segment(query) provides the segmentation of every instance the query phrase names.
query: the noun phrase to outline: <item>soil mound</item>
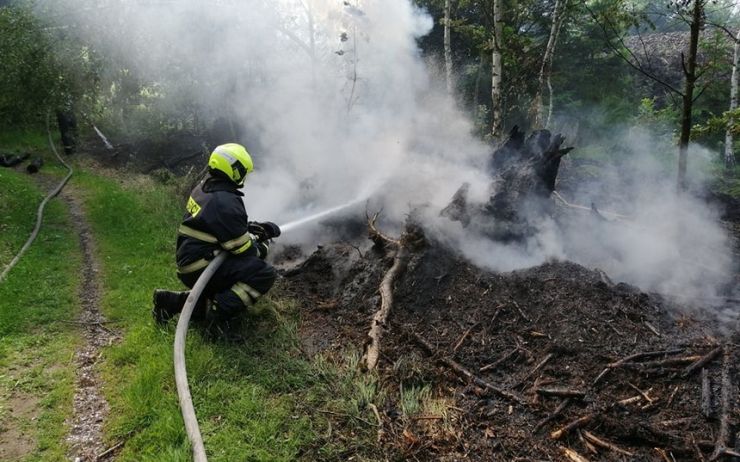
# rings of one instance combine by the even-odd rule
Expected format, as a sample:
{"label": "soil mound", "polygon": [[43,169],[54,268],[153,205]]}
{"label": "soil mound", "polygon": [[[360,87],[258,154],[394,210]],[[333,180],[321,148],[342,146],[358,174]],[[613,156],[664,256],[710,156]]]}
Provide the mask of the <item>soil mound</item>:
{"label": "soil mound", "polygon": [[[382,423],[379,435],[384,457],[429,460],[566,460],[564,454],[571,450],[591,460],[699,460],[712,452],[721,414],[720,398],[724,351],[730,354],[730,379],[734,378],[736,359],[731,344],[722,349],[710,323],[685,314],[661,297],[644,293],[626,284],[613,284],[604,273],[569,262],[553,262],[511,273],[492,273],[470,265],[440,245],[430,245],[412,254],[407,269],[395,285],[395,302],[383,341],[378,373],[388,399],[377,405]],[[346,243],[321,247],[300,266],[286,273],[283,288],[300,302],[302,342],[307,354],[339,351],[351,344],[360,347],[366,341],[370,319],[379,305],[378,287],[393,257],[376,248],[364,253]],[[410,412],[403,390],[427,389],[426,401]],[[710,354],[705,370],[690,367]],[[553,433],[579,418],[579,424],[558,434]],[[738,417],[738,408],[733,405],[730,418]]]}

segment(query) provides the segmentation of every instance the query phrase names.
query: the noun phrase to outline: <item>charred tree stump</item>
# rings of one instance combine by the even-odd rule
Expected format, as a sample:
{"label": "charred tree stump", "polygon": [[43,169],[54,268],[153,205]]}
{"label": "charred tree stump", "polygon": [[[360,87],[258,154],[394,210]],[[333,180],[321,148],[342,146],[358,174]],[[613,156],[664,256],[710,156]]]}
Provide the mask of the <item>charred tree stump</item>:
{"label": "charred tree stump", "polygon": [[525,134],[515,126],[510,133],[506,142],[492,153],[488,166],[488,172],[492,176],[491,195],[486,203],[474,205],[468,203],[468,193],[469,185],[465,184],[456,192],[450,204],[440,214],[454,221],[459,221],[466,227],[470,226],[485,236],[498,241],[516,241],[536,233],[536,223],[529,217],[549,214],[550,202],[547,200],[554,190],[561,159],[573,148],[561,148],[564,138],[560,135],[553,135],[547,130],[537,130],[525,139]]}

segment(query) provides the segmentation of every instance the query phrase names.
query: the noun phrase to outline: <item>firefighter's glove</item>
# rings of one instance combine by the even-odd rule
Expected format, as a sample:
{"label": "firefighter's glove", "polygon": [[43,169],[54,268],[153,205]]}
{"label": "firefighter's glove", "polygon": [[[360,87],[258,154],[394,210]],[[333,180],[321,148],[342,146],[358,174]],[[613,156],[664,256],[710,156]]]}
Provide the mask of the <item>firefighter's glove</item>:
{"label": "firefighter's glove", "polygon": [[248,226],[249,232],[255,235],[260,242],[264,242],[279,236],[281,233],[279,226],[274,223],[270,222],[250,222]]}
{"label": "firefighter's glove", "polygon": [[268,243],[265,241],[263,242],[258,242],[256,246],[257,249],[259,254],[259,258],[264,260],[267,256],[269,251],[269,247]]}

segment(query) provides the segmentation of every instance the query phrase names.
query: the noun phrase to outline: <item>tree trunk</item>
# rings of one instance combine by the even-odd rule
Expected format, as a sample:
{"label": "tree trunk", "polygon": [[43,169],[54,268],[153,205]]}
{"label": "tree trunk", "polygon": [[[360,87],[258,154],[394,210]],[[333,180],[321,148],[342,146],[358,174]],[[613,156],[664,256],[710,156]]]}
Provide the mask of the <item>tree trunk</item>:
{"label": "tree trunk", "polygon": [[493,137],[497,139],[501,137],[503,128],[502,101],[502,47],[503,43],[502,30],[502,0],[493,0],[493,21],[492,60],[492,91],[491,89],[492,106],[491,110],[492,116],[492,123],[491,132]]}
{"label": "tree trunk", "polygon": [[450,33],[451,7],[451,0],[445,0],[444,11],[444,48],[445,70],[447,94],[452,94],[452,57]]}
{"label": "tree trunk", "polygon": [[[535,115],[533,123],[535,128],[539,128],[546,127],[549,122],[552,105],[552,89],[550,79],[553,59],[560,29],[563,21],[565,9],[567,8],[567,0],[556,0],[553,10],[550,34],[543,58],[538,78],[538,89],[533,101],[534,111]],[[543,101],[543,95],[547,89],[548,93],[548,115],[546,120]]]}
{"label": "tree trunk", "polygon": [[696,79],[696,66],[698,42],[704,4],[704,0],[694,0],[692,11],[692,17],[690,25],[690,39],[688,55],[683,61],[685,82],[682,98],[681,129],[679,143],[678,178],[678,190],[683,191],[687,189],[686,176],[688,147],[692,122],[692,116],[693,96]]}
{"label": "tree trunk", "polygon": [[485,54],[481,53],[479,61],[478,69],[475,82],[475,86],[473,96],[473,109],[475,116],[476,120],[479,120],[480,113],[479,106],[479,100],[480,86],[482,78],[484,64]]}
{"label": "tree trunk", "polygon": [[[740,30],[735,39],[733,65],[731,79],[731,86],[730,109],[731,114],[738,108],[738,69],[740,50]],[[735,167],[735,160],[733,148],[733,141],[732,127],[735,121],[732,115],[730,115],[725,138],[724,160],[726,169],[729,173]]]}

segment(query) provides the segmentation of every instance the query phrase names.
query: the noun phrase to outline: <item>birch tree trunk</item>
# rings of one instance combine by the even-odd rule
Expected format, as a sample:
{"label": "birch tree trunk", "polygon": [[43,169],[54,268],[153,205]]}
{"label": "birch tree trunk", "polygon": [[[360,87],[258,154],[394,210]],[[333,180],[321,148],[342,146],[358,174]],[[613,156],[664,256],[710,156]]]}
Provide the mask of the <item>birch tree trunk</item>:
{"label": "birch tree trunk", "polygon": [[501,137],[503,128],[502,99],[502,76],[503,72],[502,65],[502,47],[503,43],[502,30],[502,0],[493,0],[493,22],[492,59],[492,83],[491,98],[492,106],[491,110],[492,116],[492,123],[491,132],[493,137],[497,139]]}
{"label": "birch tree trunk", "polygon": [[[734,112],[738,106],[738,69],[740,50],[740,30],[735,39],[733,64],[731,79],[730,113]],[[735,164],[735,160],[733,148],[733,140],[732,127],[735,121],[732,116],[729,117],[725,140],[724,159],[725,167],[728,172],[734,168]]]}
{"label": "birch tree trunk", "polygon": [[451,7],[451,0],[445,0],[444,11],[444,51],[445,67],[446,85],[447,93],[451,95],[453,87],[452,82],[452,57],[450,33]]}
{"label": "birch tree trunk", "polygon": [[[567,6],[567,0],[556,0],[553,10],[551,28],[538,78],[538,89],[533,102],[535,111],[534,126],[538,128],[547,128],[552,112],[552,88],[550,79],[553,59],[560,29],[565,15],[564,13]],[[543,95],[547,89],[548,95],[548,114],[546,119],[544,108]]]}
{"label": "birch tree trunk", "polygon": [[690,39],[688,55],[684,62],[684,90],[682,98],[681,129],[679,143],[679,154],[678,165],[677,186],[679,191],[685,191],[687,187],[686,177],[688,148],[692,122],[693,94],[696,81],[696,70],[697,52],[699,35],[703,13],[704,0],[694,0],[690,25]]}

